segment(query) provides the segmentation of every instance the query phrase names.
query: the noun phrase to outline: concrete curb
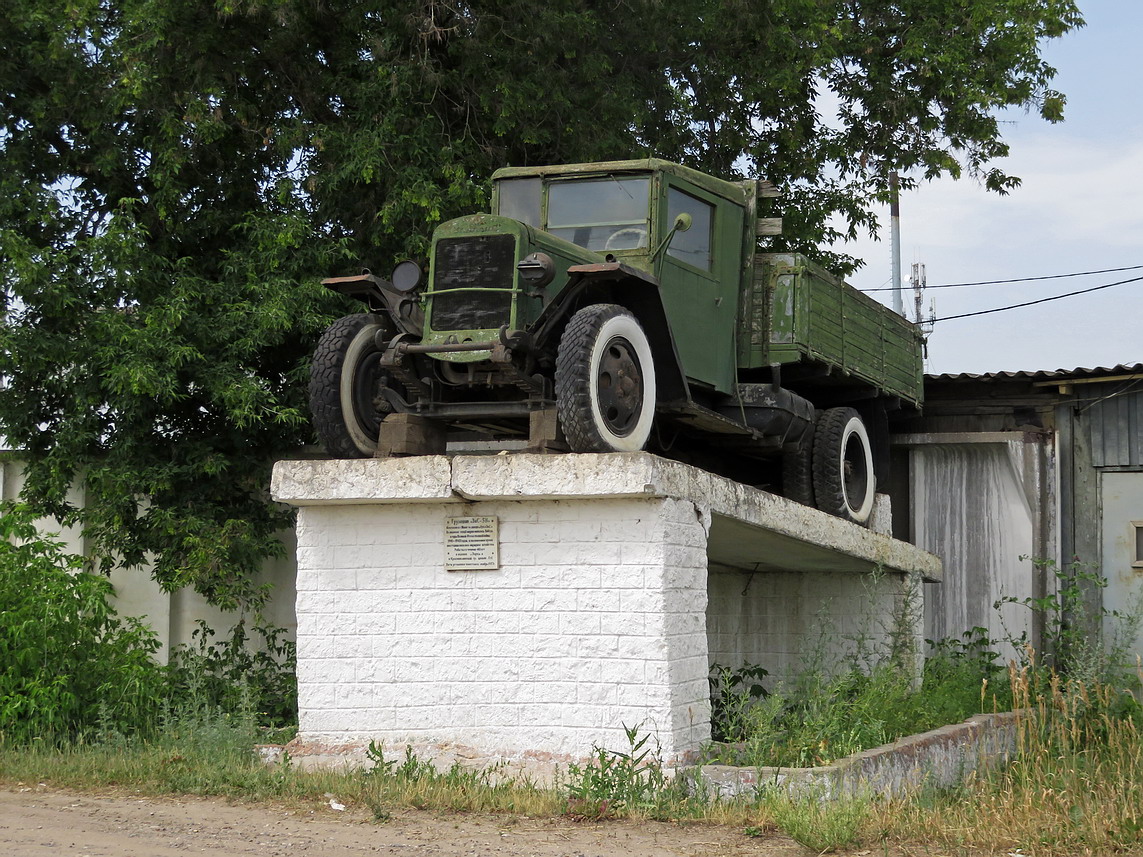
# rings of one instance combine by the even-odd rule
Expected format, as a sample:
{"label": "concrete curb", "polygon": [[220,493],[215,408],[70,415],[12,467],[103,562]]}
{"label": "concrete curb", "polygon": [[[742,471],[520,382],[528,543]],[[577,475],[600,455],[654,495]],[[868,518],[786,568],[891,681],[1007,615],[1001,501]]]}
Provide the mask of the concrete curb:
{"label": "concrete curb", "polygon": [[741,767],[723,765],[706,765],[692,769],[697,788],[725,797],[748,795],[772,787],[786,790],[792,794],[810,794],[827,799],[867,792],[887,796],[903,796],[926,786],[947,787],[963,783],[971,772],[988,770],[1009,762],[1015,751],[1019,712],[977,715],[963,722],[907,737],[887,745],[851,755],[826,766],[811,768]]}

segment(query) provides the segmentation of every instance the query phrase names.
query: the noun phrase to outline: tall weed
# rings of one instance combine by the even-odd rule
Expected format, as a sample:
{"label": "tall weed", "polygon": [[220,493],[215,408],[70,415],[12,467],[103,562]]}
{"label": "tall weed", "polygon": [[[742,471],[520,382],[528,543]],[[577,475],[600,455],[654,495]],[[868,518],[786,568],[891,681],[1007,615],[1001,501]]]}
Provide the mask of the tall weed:
{"label": "tall weed", "polygon": [[[714,760],[752,766],[809,767],[828,764],[840,758],[912,734],[959,721],[984,710],[1008,709],[1010,698],[984,629],[974,629],[961,640],[932,644],[933,653],[918,673],[920,589],[914,580],[899,593],[894,609],[884,620],[873,618],[847,637],[837,633],[826,610],[819,611],[813,645],[803,654],[803,668],[794,678],[765,691],[760,683],[767,671],[757,665],[744,665],[735,670],[716,666],[712,675],[712,733],[716,741],[733,742],[734,748],[712,748]],[[875,570],[865,580],[867,615],[875,618],[884,574]],[[837,652],[847,652],[839,668]]]}
{"label": "tall weed", "polygon": [[113,604],[113,588],[108,578],[87,572],[85,558],[67,553],[61,541],[38,532],[33,514],[24,505],[8,504],[0,509],[0,739],[18,745],[39,739],[55,742],[114,738],[134,734],[149,735],[174,723],[214,723],[221,717],[237,722],[255,715],[262,724],[280,726],[296,722],[295,648],[281,629],[240,618],[227,638],[213,643],[214,632],[200,621],[192,645],[173,649],[168,667],[159,666],[154,657],[160,645],[156,634],[138,619],[118,616]]}
{"label": "tall weed", "polygon": [[[1094,569],[1077,561],[1060,568],[1053,560],[1029,559],[1036,569],[1055,578],[1057,592],[1041,597],[1002,597],[993,606],[998,611],[1006,604],[1022,606],[1039,618],[1043,628],[1043,639],[1036,651],[1040,659],[1040,666],[1085,684],[1115,682],[1130,674],[1132,667],[1129,650],[1143,621],[1143,588],[1136,592],[1133,602],[1119,610],[1103,607],[1101,593],[1108,585],[1107,579]],[[1016,651],[1018,666],[1027,666],[1031,663],[1022,653],[1033,651],[1033,643],[1026,630],[1014,635],[1005,629],[1005,641]]]}
{"label": "tall weed", "polygon": [[172,698],[185,700],[205,712],[219,711],[234,714],[254,712],[262,726],[282,726],[297,722],[296,644],[286,638],[284,629],[268,625],[259,617],[255,617],[247,629],[247,617],[242,616],[228,636],[214,643],[215,631],[200,619],[192,635],[192,644],[174,647],[169,658],[169,678]]}
{"label": "tall weed", "polygon": [[566,788],[568,799],[567,812],[575,817],[602,818],[629,815],[645,815],[656,818],[671,814],[667,807],[686,802],[687,790],[682,782],[668,778],[657,755],[650,745],[650,734],[639,735],[639,726],[631,727],[623,726],[629,747],[626,751],[614,751],[596,747],[591,762],[584,765],[572,764],[568,766]]}
{"label": "tall weed", "polygon": [[894,802],[880,811],[886,831],[902,839],[916,839],[918,830],[924,830],[926,841],[956,850],[991,849],[1001,853],[1041,855],[1103,854],[1133,852],[1143,847],[1143,712],[1134,697],[1123,687],[1068,679],[1037,663],[1035,652],[1028,653],[1029,664],[1012,668],[1011,683],[1017,717],[1017,753],[1006,768],[992,772],[951,793],[929,796],[924,802]]}

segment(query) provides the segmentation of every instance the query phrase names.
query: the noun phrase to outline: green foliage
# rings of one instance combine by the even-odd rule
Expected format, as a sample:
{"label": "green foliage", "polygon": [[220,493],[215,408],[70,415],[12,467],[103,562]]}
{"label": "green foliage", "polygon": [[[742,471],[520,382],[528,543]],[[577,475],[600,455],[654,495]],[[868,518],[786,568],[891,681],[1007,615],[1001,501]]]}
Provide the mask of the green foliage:
{"label": "green foliage", "polygon": [[[1107,587],[1107,580],[1096,570],[1077,561],[1060,568],[1053,560],[1031,559],[1032,564],[1040,573],[1055,579],[1057,592],[1041,597],[1016,598],[1008,595],[995,602],[994,610],[1009,604],[1021,606],[1039,617],[1043,636],[1040,668],[1049,668],[1068,678],[1088,683],[1117,683],[1136,666],[1129,662],[1129,649],[1143,620],[1143,590],[1136,593],[1134,602],[1117,611],[1103,607],[1101,591]],[[1033,655],[1027,630],[1017,635],[1006,631],[1004,641],[1015,649],[1021,666],[1028,666]],[[1109,636],[1105,631],[1105,620],[1114,629]]]}
{"label": "green foliage", "polygon": [[626,752],[594,748],[594,759],[586,765],[570,764],[567,771],[567,813],[574,816],[598,819],[636,814],[662,817],[666,806],[682,801],[686,791],[682,782],[668,780],[657,757],[649,744],[650,734],[639,736],[639,728],[623,726],[629,747]]}
{"label": "green foliage", "polygon": [[129,731],[153,725],[158,714],[163,686],[162,670],[151,657],[159,645],[154,633],[134,619],[118,617],[109,602],[113,591],[107,579],[84,572],[82,558],[66,554],[60,542],[39,535],[27,508],[7,506],[0,515],[0,736],[12,743],[25,744],[37,738],[52,741],[69,739],[93,731]]}
{"label": "green foliage", "polygon": [[13,745],[0,740],[0,770],[10,782],[28,778],[62,787],[94,789],[131,787],[136,793],[223,795],[248,799],[302,796],[326,783],[306,782],[284,765],[268,767],[250,748],[264,738],[250,716],[198,711],[180,704],[170,707],[157,728],[145,734],[92,733],[89,737],[46,748],[41,741],[28,745]]}
{"label": "green foliage", "polygon": [[[311,440],[302,399],[307,358],[322,327],[347,308],[318,285],[318,278],[368,265],[385,272],[400,255],[423,255],[435,224],[487,205],[489,173],[498,166],[659,155],[729,177],[737,171],[766,175],[780,186],[787,233],[771,246],[815,251],[831,238],[877,228],[870,204],[885,196],[890,169],[902,173],[902,187],[939,175],[968,173],[1000,193],[1019,183],[995,164],[1007,154],[996,111],[1021,105],[1057,121],[1065,99],[1049,87],[1055,71],[1040,58],[1041,43],[1083,24],[1073,0],[975,0],[944,6],[929,0],[762,0],[750,3],[636,0],[605,8],[578,0],[445,3],[295,0],[154,3],[149,0],[21,0],[0,19],[0,266],[0,372],[8,383],[0,405],[0,429],[29,459],[26,499],[68,524],[78,522],[103,565],[154,563],[154,576],[167,589],[190,585],[225,608],[257,600],[256,570],[283,549],[273,535],[291,520],[265,497],[273,457]],[[68,484],[83,475],[86,507],[69,503]]]}
{"label": "green foliage", "polygon": [[[1048,657],[1042,659],[1024,632],[992,640],[986,628],[976,626],[959,637],[927,642],[930,650],[918,685],[907,630],[916,606],[908,592],[886,632],[888,646],[873,645],[867,631],[850,640],[851,656],[848,667],[832,673],[824,668],[826,652],[837,652],[840,643],[825,622],[819,623],[819,638],[805,655],[806,667],[793,681],[766,692],[760,686],[747,688],[747,678],[762,679],[766,670],[749,664],[734,672],[716,667],[712,683],[712,735],[716,742],[735,742],[735,747],[712,747],[712,758],[737,764],[804,767],[828,764],[836,759],[981,713],[1004,711],[1050,697],[1076,705],[1072,687],[1085,699],[1083,688],[1119,688],[1091,711],[1096,718],[1136,718],[1140,707],[1126,687],[1138,687],[1139,677],[1125,655],[1143,617],[1143,595],[1119,612],[1090,606],[1107,580],[1076,563],[1061,571],[1048,561],[1036,563],[1056,576],[1056,594],[1042,598],[1001,598],[993,608],[1015,604],[1040,615]],[[997,653],[1002,646],[1016,655],[1014,679]],[[1075,723],[1086,702],[1069,715]],[[872,574],[867,585],[876,586],[880,573]],[[1023,703],[1013,697],[1019,690],[1026,697]]]}
{"label": "green foliage", "polygon": [[297,721],[296,649],[294,643],[284,637],[285,629],[269,626],[259,619],[253,621],[251,630],[255,639],[252,647],[246,620],[245,616],[235,623],[228,638],[212,643],[215,633],[203,620],[199,620],[190,645],[175,647],[171,653],[168,667],[171,698],[186,700],[201,712],[254,712],[263,725],[280,727]]}
{"label": "green foliage", "polygon": [[973,714],[1010,710],[1012,703],[1009,676],[996,651],[997,641],[990,640],[987,630],[981,627],[975,627],[958,638],[929,641],[930,653],[925,663],[922,690],[928,728],[959,721]]}
{"label": "green foliage", "polygon": [[84,558],[65,553],[61,542],[40,534],[28,507],[7,505],[0,516],[0,738],[21,745],[36,739],[61,741],[131,735],[152,736],[157,728],[229,718],[279,726],[296,722],[296,688],[294,648],[281,629],[254,622],[252,629],[258,645],[251,647],[244,618],[236,623],[229,637],[212,645],[213,632],[200,620],[193,646],[175,647],[168,668],[153,660],[160,643],[153,631],[135,618],[119,617],[112,605],[113,589],[106,577],[86,572]]}
{"label": "green foliage", "polygon": [[748,726],[748,711],[760,700],[768,695],[761,681],[770,673],[758,664],[744,664],[733,670],[725,666],[713,664],[709,678],[711,690],[711,728],[713,741],[723,743],[743,740]]}
{"label": "green foliage", "polygon": [[954,663],[942,655],[930,660],[920,687],[890,664],[878,665],[870,673],[849,670],[837,675],[804,674],[794,686],[777,688],[745,712],[739,742],[733,749],[716,750],[716,759],[754,766],[805,767],[824,765],[857,752],[886,744],[898,738],[962,720],[982,711],[1006,710],[1010,704],[1006,681],[984,682],[994,671],[975,672],[975,665]]}
{"label": "green foliage", "polygon": [[[891,615],[881,621],[877,607],[884,599],[885,572],[877,567],[862,579],[863,594],[853,610],[870,618],[853,634],[840,639],[829,617],[828,602],[819,611],[814,640],[803,650],[801,669],[794,678],[767,691],[761,683],[768,673],[760,665],[746,664],[732,672],[716,666],[712,684],[712,738],[735,745],[714,748],[715,758],[735,764],[806,767],[826,764],[850,754],[886,743],[895,738],[958,720],[979,710],[982,675],[964,675],[958,670],[938,670],[939,657],[920,683],[916,631],[920,618],[920,587],[914,579],[898,590]],[[974,696],[968,701],[960,691],[966,680]]]}

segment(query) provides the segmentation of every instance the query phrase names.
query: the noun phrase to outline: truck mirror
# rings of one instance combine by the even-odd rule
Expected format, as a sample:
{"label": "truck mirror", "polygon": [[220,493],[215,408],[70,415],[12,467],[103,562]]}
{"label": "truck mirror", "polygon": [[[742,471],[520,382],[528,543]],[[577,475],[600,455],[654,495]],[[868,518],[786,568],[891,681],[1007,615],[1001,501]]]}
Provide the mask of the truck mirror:
{"label": "truck mirror", "polygon": [[656,260],[663,251],[669,246],[671,241],[676,234],[680,232],[684,232],[690,229],[693,223],[693,218],[689,213],[681,212],[676,216],[671,229],[663,240],[654,250],[652,254],[652,260]]}

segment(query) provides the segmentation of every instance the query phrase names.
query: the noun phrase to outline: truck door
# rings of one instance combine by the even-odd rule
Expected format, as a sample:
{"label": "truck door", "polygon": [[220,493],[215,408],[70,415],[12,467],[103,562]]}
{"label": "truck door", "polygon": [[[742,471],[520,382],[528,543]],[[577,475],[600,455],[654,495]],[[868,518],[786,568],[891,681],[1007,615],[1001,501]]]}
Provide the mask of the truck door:
{"label": "truck door", "polygon": [[663,175],[663,191],[660,195],[659,240],[665,238],[678,214],[685,212],[691,215],[692,225],[688,231],[676,233],[659,263],[662,295],[684,371],[693,384],[724,393],[732,393],[736,380],[736,356],[734,334],[736,325],[743,211],[741,207],[667,175]]}

